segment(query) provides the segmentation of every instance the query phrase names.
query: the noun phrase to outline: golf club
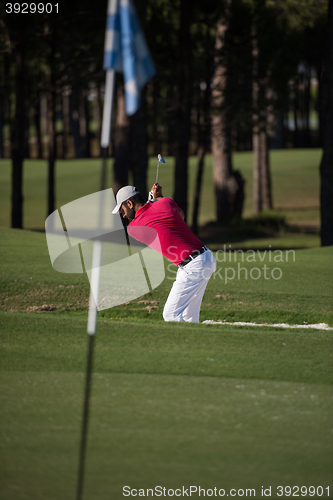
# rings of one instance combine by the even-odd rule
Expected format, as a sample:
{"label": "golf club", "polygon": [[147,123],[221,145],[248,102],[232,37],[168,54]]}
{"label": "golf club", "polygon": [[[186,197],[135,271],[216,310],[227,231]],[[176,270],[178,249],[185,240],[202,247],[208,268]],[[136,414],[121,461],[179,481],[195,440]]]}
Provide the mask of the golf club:
{"label": "golf club", "polygon": [[[159,154],[158,153],[158,157],[157,168],[155,184],[157,184],[158,180],[159,168],[159,164],[160,162],[164,164],[166,163],[163,157]],[[153,191],[150,191],[148,195],[148,201],[152,202],[155,201],[153,194]]]}

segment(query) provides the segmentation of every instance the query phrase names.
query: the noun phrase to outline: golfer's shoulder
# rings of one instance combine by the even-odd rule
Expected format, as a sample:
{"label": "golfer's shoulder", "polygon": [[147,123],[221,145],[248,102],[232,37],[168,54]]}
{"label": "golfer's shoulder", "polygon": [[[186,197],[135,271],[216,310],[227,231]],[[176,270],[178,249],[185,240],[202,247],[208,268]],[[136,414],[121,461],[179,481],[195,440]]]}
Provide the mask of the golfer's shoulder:
{"label": "golfer's shoulder", "polygon": [[159,203],[161,203],[165,206],[167,206],[178,207],[177,203],[173,200],[172,199],[167,197],[164,197],[159,200]]}

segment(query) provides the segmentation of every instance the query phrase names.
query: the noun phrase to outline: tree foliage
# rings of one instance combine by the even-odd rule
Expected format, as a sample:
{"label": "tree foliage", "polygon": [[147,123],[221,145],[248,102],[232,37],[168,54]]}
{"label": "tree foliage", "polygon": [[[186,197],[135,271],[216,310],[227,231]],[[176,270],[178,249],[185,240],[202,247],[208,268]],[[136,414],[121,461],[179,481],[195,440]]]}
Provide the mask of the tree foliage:
{"label": "tree foliage", "polygon": [[[297,107],[297,93],[303,92],[309,102],[310,97],[302,89],[305,85],[300,75],[300,62],[308,68],[307,79],[314,68],[319,78],[323,63],[323,53],[327,5],[326,0],[226,0],[219,2],[207,0],[135,0],[143,22],[146,37],[157,69],[157,75],[148,83],[143,100],[142,117],[133,125],[137,142],[142,147],[143,137],[136,132],[147,129],[148,154],[171,154],[176,156],[175,196],[186,211],[187,201],[187,156],[204,150],[209,151],[210,120],[213,104],[214,112],[227,119],[230,149],[251,149],[254,115],[264,111],[261,123],[269,136],[275,131],[277,113],[283,113],[286,122],[291,109]],[[8,154],[9,149],[19,173],[13,190],[18,193],[14,203],[22,213],[22,196],[19,192],[24,158],[31,152],[27,140],[33,136],[37,138],[37,151],[39,156],[50,156],[51,141],[48,146],[45,141],[54,121],[54,157],[86,156],[91,154],[91,136],[98,142],[100,130],[100,118],[104,88],[103,53],[107,0],[103,0],[97,4],[89,0],[72,0],[65,8],[61,4],[57,16],[47,14],[9,15],[5,13],[5,2],[0,5],[0,128],[0,155]],[[222,47],[220,56],[227,59],[228,84],[223,90],[223,107],[215,106],[211,98],[211,85],[217,61],[214,47],[218,24],[228,3],[230,12],[227,53]],[[259,86],[257,102],[253,101],[253,47],[254,33],[258,49],[256,77]],[[46,128],[42,115],[49,94],[47,108],[54,106],[54,114]],[[145,153],[133,144],[132,156],[145,157]],[[136,170],[143,186],[145,182],[145,170],[143,166]],[[18,55],[20,51],[24,58],[24,71],[20,70]],[[298,132],[285,131],[294,140]],[[54,103],[49,98],[52,87]],[[95,147],[93,154],[99,154],[99,149]],[[324,111],[318,107],[321,118]],[[201,170],[205,163],[202,155]]]}

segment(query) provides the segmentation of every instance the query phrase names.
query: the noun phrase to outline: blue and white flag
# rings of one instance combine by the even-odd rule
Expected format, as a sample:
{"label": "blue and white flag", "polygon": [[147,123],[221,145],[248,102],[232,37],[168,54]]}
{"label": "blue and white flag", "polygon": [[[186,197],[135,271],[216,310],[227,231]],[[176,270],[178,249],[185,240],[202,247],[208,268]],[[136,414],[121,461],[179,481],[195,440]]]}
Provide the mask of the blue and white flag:
{"label": "blue and white flag", "polygon": [[125,107],[127,115],[132,115],[139,109],[141,90],[155,72],[154,65],[140,25],[138,19],[132,0],[109,0],[105,40],[104,57],[104,70],[113,69],[118,72],[123,72],[124,76],[125,90]]}

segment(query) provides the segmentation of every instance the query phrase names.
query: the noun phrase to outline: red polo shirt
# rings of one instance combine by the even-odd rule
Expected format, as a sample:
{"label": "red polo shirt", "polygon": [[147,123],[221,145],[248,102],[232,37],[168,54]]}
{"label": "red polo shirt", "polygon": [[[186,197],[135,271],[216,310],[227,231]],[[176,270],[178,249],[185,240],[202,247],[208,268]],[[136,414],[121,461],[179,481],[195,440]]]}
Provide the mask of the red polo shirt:
{"label": "red polo shirt", "polygon": [[[174,201],[169,198],[164,197],[153,203],[147,203],[136,212],[135,219],[127,226],[128,234],[135,239],[155,249],[173,263],[177,265],[187,258],[193,252],[202,248],[203,244],[192,232],[184,221],[180,214],[180,208]],[[151,228],[156,231],[139,230],[142,228]],[[153,240],[156,235],[155,231],[157,232],[159,243]]]}

